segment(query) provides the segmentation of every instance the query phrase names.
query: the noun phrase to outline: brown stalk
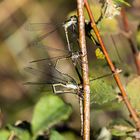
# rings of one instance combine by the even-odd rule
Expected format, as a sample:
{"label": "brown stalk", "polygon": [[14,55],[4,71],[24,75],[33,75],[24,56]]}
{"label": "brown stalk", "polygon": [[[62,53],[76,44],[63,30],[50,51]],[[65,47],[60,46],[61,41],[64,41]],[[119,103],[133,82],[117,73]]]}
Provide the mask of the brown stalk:
{"label": "brown stalk", "polygon": [[116,82],[121,92],[122,97],[125,104],[130,114],[130,115],[135,123],[137,130],[140,131],[140,119],[139,119],[137,114],[135,110],[133,108],[129,100],[128,99],[126,92],[124,89],[124,88],[119,77],[118,72],[117,74],[116,69],[110,58],[106,49],[103,41],[101,37],[98,29],[95,22],[92,12],[88,3],[87,0],[84,0],[85,7],[87,11],[90,18],[91,24],[92,27],[97,37],[103,52],[105,56],[109,66],[111,70],[114,74],[113,75]]}
{"label": "brown stalk", "polygon": [[[131,28],[130,30],[128,19],[126,15],[125,8],[121,8],[121,13],[123,25],[124,31],[125,33],[123,34],[126,36],[130,45],[131,50],[133,54],[134,59],[137,70],[137,72],[140,76],[140,53],[137,48],[137,46],[135,46],[133,40],[132,39],[131,32]],[[129,34],[127,35],[124,34]]]}
{"label": "brown stalk", "polygon": [[84,101],[83,124],[83,139],[85,140],[89,140],[90,138],[90,89],[89,85],[88,68],[87,52],[86,48],[85,31],[85,27],[84,12],[83,13],[84,7],[84,0],[77,0],[78,19],[79,33],[79,44],[81,49],[82,55],[81,60],[82,58],[82,69],[83,85]]}

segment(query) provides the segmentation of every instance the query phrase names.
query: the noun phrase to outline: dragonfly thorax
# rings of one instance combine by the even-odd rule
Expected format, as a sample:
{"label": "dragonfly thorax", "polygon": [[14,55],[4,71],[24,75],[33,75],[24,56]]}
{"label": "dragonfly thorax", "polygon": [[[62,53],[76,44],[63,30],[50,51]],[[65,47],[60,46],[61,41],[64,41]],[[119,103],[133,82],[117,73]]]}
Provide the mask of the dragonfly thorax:
{"label": "dragonfly thorax", "polygon": [[72,60],[78,59],[80,56],[79,52],[75,52],[73,53],[72,54],[72,58],[71,56]]}
{"label": "dragonfly thorax", "polygon": [[76,90],[78,89],[78,86],[71,83],[66,84],[66,87],[69,88]]}

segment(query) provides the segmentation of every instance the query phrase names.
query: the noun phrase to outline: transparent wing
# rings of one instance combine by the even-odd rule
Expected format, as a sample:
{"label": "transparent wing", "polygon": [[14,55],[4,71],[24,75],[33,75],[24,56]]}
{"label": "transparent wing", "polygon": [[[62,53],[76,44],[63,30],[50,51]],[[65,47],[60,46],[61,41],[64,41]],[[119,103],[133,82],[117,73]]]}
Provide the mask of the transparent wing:
{"label": "transparent wing", "polygon": [[40,79],[38,81],[26,82],[26,84],[49,84],[62,83],[64,84],[68,81],[64,81],[66,80],[59,78],[61,77],[56,77],[52,74],[47,72],[45,72],[41,70],[36,69],[31,67],[26,67],[25,70],[26,71],[36,76],[40,77]]}
{"label": "transparent wing", "polygon": [[56,61],[60,60],[61,59],[66,59],[71,57],[70,51],[69,53],[68,50],[65,50],[57,48],[50,47],[41,45],[39,48],[40,50],[42,47],[42,50],[50,52],[51,54],[55,53],[56,54],[60,54],[58,56],[52,57],[51,58],[45,57],[44,56],[40,58],[33,60],[30,61],[30,63],[40,62],[41,61],[45,61],[46,63],[50,63],[52,61],[56,63]]}
{"label": "transparent wing", "polygon": [[47,38],[50,34],[54,33],[57,29],[58,28],[53,29],[52,31],[45,33],[40,36],[35,38],[34,41],[31,42],[31,45],[37,45],[37,43],[41,41],[45,38]]}
{"label": "transparent wing", "polygon": [[55,25],[52,23],[26,23],[25,26],[25,30],[29,31],[33,31],[37,32],[38,31],[42,31],[42,32],[46,31],[46,32],[39,36],[34,39],[30,44],[31,45],[37,45],[38,43],[39,42],[45,38],[46,38],[53,33],[60,27],[62,26],[62,23],[57,25]]}
{"label": "transparent wing", "polygon": [[65,85],[65,84],[70,83],[76,83],[74,79],[70,76],[59,71],[54,67],[53,66],[48,64],[49,65],[45,64],[44,68],[42,67],[40,71],[40,69],[32,68],[34,67],[29,67],[25,68],[25,70],[33,74],[33,75],[37,75],[38,77],[38,74],[40,78],[38,82],[34,82],[36,83],[38,83],[42,84],[40,83],[49,84],[54,84],[61,83]]}
{"label": "transparent wing", "polygon": [[[45,30],[49,29],[53,30],[56,29],[55,30],[61,25],[63,24],[55,25],[53,24],[55,23],[26,23],[25,26],[25,30],[30,31],[34,31]],[[54,28],[54,27],[55,27],[56,28]]]}
{"label": "transparent wing", "polygon": [[59,56],[51,58],[42,58],[30,61],[30,63],[32,63],[44,61],[47,63],[54,61],[56,65],[57,61],[58,61],[62,59],[66,59],[71,57],[68,55],[62,55],[64,56]]}

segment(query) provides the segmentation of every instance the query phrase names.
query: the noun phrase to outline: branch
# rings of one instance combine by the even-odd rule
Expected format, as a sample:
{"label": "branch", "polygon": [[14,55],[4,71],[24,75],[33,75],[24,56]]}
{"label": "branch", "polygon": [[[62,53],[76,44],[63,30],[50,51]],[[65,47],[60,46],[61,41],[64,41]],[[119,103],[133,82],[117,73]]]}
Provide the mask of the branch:
{"label": "branch", "polygon": [[105,56],[109,66],[111,70],[114,74],[115,75],[113,75],[116,82],[121,92],[122,97],[127,108],[130,113],[130,115],[135,123],[138,130],[139,132],[140,130],[140,121],[137,115],[137,114],[133,108],[129,100],[128,99],[126,92],[124,89],[124,88],[120,80],[118,73],[117,74],[116,69],[109,56],[104,44],[99,32],[95,22],[94,18],[92,14],[92,12],[88,3],[87,0],[84,0],[85,7],[87,11],[90,18],[91,24],[92,27],[96,35],[101,46],[103,52]]}
{"label": "branch", "polygon": [[78,17],[79,33],[79,44],[81,49],[82,55],[82,67],[83,83],[84,100],[84,111],[83,118],[84,116],[83,125],[83,139],[85,140],[89,140],[90,138],[90,89],[89,85],[88,68],[87,52],[86,48],[85,33],[85,29],[84,12],[83,13],[84,5],[84,1],[82,0],[77,0],[77,2],[78,8],[77,6],[78,12]]}

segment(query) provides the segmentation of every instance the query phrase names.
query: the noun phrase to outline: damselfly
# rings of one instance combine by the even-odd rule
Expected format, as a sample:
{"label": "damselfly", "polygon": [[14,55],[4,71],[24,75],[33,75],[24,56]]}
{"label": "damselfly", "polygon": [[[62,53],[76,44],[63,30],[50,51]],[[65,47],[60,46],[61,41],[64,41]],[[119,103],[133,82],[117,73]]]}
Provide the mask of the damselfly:
{"label": "damselfly", "polygon": [[79,51],[75,51],[71,50],[71,49],[70,47],[70,51],[66,50],[64,50],[56,48],[46,46],[47,50],[51,51],[49,52],[54,52],[54,51],[58,53],[63,53],[63,55],[61,55],[49,58],[41,58],[34,60],[30,61],[30,63],[43,62],[44,61],[46,63],[50,63],[51,61],[55,64],[53,65],[56,66],[58,61],[64,59],[71,59],[74,65],[79,64],[80,66],[80,62],[81,52]]}
{"label": "damselfly", "polygon": [[[69,31],[71,31],[71,35],[75,37],[72,37],[72,42],[73,40],[78,41],[78,20],[77,16],[73,15],[75,16],[72,16],[68,19],[62,23],[55,26],[57,27],[51,30],[51,31],[44,34],[39,37],[38,37],[32,42],[30,43],[33,44],[37,44],[45,38],[46,38],[51,34],[56,31],[59,27],[63,27],[64,29],[65,34],[67,43],[68,50],[71,51],[71,49]],[[91,27],[91,23],[89,21],[85,20],[85,30],[86,36],[92,40],[94,44],[97,48],[95,52],[95,56],[96,55],[98,59],[103,59],[105,58],[100,47],[100,45],[97,40],[96,40],[91,32],[92,28]],[[26,25],[26,29],[30,31],[34,30],[35,31],[41,28],[38,27],[45,26],[44,28],[45,30],[45,27],[49,26],[50,28],[51,24],[47,23],[29,23]],[[100,18],[99,19],[100,21]],[[69,29],[71,30],[68,30]]]}
{"label": "damselfly", "polygon": [[35,82],[26,82],[27,85],[52,85],[53,91],[55,94],[68,93],[79,94],[79,96],[80,96],[82,89],[76,81],[76,80],[67,74],[63,73],[58,70],[52,65],[48,65],[50,64],[46,65],[45,69],[47,70],[42,70],[36,69],[32,67],[26,67],[25,70],[31,73],[40,77],[41,79],[37,82],[33,81]]}
{"label": "damselfly", "polygon": [[[46,70],[41,70],[30,67],[28,67],[25,69],[29,72],[34,74],[35,75],[40,75],[42,79],[37,82],[26,82],[26,84],[31,85],[49,85],[47,84],[52,85],[53,91],[56,94],[60,94],[69,93],[73,94],[78,95],[79,99],[80,108],[81,124],[81,135],[83,135],[83,87],[81,77],[82,76],[78,73],[77,73],[79,77],[80,82],[78,83],[74,78],[67,74],[63,73],[58,70],[52,65],[47,64],[44,66],[48,66],[46,68]],[[91,103],[100,103],[100,100],[102,103],[106,103],[106,102],[111,101],[113,100],[115,96],[111,93],[111,96],[108,97],[108,99],[102,99],[104,98],[98,99],[101,97],[103,97],[102,93],[98,94],[97,92],[100,89],[97,87],[95,87],[96,94],[90,94],[94,96],[92,97],[91,98]],[[91,82],[96,80],[102,78],[112,75],[113,75],[120,72],[121,71],[116,71],[116,72],[109,74],[104,75],[90,80]],[[102,84],[102,90],[104,87],[106,88],[106,86],[103,85],[105,84]],[[108,93],[108,91],[106,92],[106,89],[105,90],[104,93],[107,93]],[[95,85],[97,85],[96,83]],[[106,96],[108,96],[107,94]]]}
{"label": "damselfly", "polygon": [[[71,17],[62,23],[55,26],[57,27],[51,30],[51,31],[44,34],[34,40],[31,44],[35,44],[41,41],[52,33],[56,31],[59,27],[63,27],[64,29],[65,34],[67,43],[68,45],[68,49],[70,52],[70,43],[68,33],[68,28],[69,28],[74,31],[75,29],[76,31],[77,25],[77,17],[75,16],[71,16]],[[51,24],[49,23],[29,23],[26,25],[26,29],[30,31],[39,29],[36,27],[38,26],[44,26],[42,25],[47,26],[51,26]]]}
{"label": "damselfly", "polygon": [[[35,75],[40,77],[41,78],[38,82],[34,81],[30,82],[26,82],[27,85],[52,85],[53,89],[53,91],[55,94],[66,93],[70,93],[75,94],[79,96],[82,96],[83,92],[83,88],[80,82],[79,83],[71,76],[65,73],[63,73],[58,70],[52,65],[48,64],[48,66],[47,64],[45,70],[41,70],[36,68],[30,67],[25,68],[25,70]],[[112,76],[117,73],[119,73],[122,71],[120,70],[116,70],[115,72],[111,73],[95,78],[90,79],[90,82],[106,77],[111,76],[112,74]]]}

